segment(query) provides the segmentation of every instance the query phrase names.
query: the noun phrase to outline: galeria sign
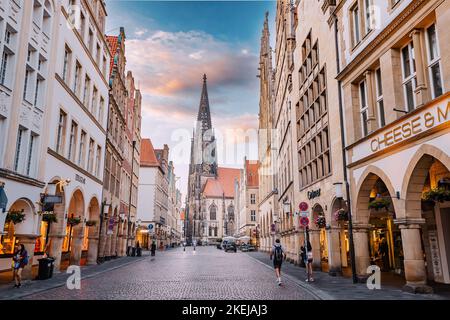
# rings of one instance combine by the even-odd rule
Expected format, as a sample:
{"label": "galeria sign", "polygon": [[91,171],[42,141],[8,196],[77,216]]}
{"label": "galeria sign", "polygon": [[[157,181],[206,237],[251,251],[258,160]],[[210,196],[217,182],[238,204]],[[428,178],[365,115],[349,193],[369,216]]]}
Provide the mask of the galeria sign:
{"label": "galeria sign", "polygon": [[424,110],[423,112],[413,116],[396,126],[372,139],[370,143],[371,151],[373,152],[377,152],[398,143],[408,139],[423,132],[438,126],[450,120],[450,100],[444,100],[444,101]]}

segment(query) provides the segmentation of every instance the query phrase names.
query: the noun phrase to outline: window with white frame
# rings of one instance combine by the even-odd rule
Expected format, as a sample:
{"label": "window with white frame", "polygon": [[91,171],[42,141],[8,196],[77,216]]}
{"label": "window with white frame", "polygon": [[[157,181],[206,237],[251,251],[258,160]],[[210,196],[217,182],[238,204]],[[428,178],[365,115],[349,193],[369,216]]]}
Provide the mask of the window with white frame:
{"label": "window with white frame", "polygon": [[83,129],[81,132],[80,139],[80,143],[78,157],[78,165],[84,169],[85,157],[86,141],[87,135],[85,131]]}
{"label": "window with white frame", "polygon": [[66,128],[66,121],[67,115],[61,109],[60,112],[58,124],[57,138],[56,147],[56,152],[63,155],[64,149],[65,134]]}
{"label": "window with white frame", "polygon": [[412,42],[411,42],[401,50],[402,65],[403,85],[405,101],[405,110],[409,112],[415,109],[416,102],[415,101],[414,91],[417,85],[416,74],[416,68],[414,51],[414,47]]}
{"label": "window with white frame", "polygon": [[78,124],[73,121],[72,120],[69,142],[68,159],[74,162],[75,161],[77,137],[78,131]]}
{"label": "window with white frame", "polygon": [[21,158],[23,143],[25,139],[25,135],[26,129],[25,129],[21,127],[18,129],[18,133],[16,143],[16,147],[14,161],[14,171],[18,172],[20,168]]}
{"label": "window with white frame", "polygon": [[430,76],[432,92],[432,99],[437,98],[443,94],[443,86],[441,68],[441,61],[438,43],[436,28],[435,23],[427,29],[427,35],[428,53],[428,67]]}
{"label": "window with white frame", "polygon": [[92,115],[96,116],[97,114],[97,109],[98,91],[96,87],[94,85],[93,90],[91,105],[91,111]]}
{"label": "window with white frame", "polygon": [[68,84],[69,80],[70,68],[72,53],[70,49],[66,46],[65,49],[63,67],[62,78],[65,83]]}
{"label": "window with white frame", "polygon": [[251,204],[256,204],[256,194],[251,194]]}
{"label": "window with white frame", "polygon": [[2,57],[1,65],[0,70],[0,84],[3,85],[7,85],[7,73],[9,65],[10,57],[11,56],[4,48],[4,51]]}
{"label": "window with white frame", "polygon": [[361,39],[360,32],[361,26],[360,15],[359,4],[357,3],[351,8],[350,12],[351,14],[352,28],[353,46],[355,46],[359,43]]}
{"label": "window with white frame", "polygon": [[73,87],[73,91],[78,97],[79,86],[80,88],[81,74],[81,70],[82,68],[79,62],[78,61],[76,62],[75,75]]}
{"label": "window with white frame", "polygon": [[371,13],[372,7],[372,0],[362,0],[364,1],[365,25],[365,33],[368,34],[371,30],[372,32],[372,11]]}
{"label": "window with white frame", "polygon": [[35,148],[37,137],[38,136],[32,133],[30,136],[30,139],[28,147],[28,153],[27,160],[26,175],[29,176],[33,176],[34,174],[34,165],[36,162],[34,161],[35,153]]}
{"label": "window with white frame", "polygon": [[380,128],[385,126],[386,123],[385,118],[384,104],[383,97],[383,90],[382,83],[381,70],[382,69],[378,68],[375,73],[376,81],[376,96],[378,113],[379,125]]}
{"label": "window with white frame", "polygon": [[93,169],[94,153],[94,146],[95,144],[93,139],[90,139],[89,145],[88,158],[88,162],[87,171],[91,173],[92,173]]}
{"label": "window with white frame", "polygon": [[101,146],[97,146],[96,161],[95,175],[98,176],[100,175],[100,171],[101,159],[102,150]]}
{"label": "window with white frame", "polygon": [[366,82],[365,80],[361,82],[360,81],[359,88],[360,108],[362,130],[362,133],[363,137],[367,136],[368,134],[368,110],[367,91]]}
{"label": "window with white frame", "polygon": [[85,107],[89,109],[90,95],[90,87],[91,81],[88,75],[86,75],[85,78],[84,88],[83,95],[83,103]]}
{"label": "window with white frame", "polygon": [[251,210],[251,221],[254,222],[256,221],[256,210]]}

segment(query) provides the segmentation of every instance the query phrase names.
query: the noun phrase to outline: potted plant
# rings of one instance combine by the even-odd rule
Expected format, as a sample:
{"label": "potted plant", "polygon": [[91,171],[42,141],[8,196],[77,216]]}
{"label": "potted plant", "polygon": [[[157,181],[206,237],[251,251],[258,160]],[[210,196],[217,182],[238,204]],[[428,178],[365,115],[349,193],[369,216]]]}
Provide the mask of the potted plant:
{"label": "potted plant", "polygon": [[348,218],[348,213],[345,209],[341,208],[342,209],[337,210],[334,215],[336,221],[348,221],[349,217]]}
{"label": "potted plant", "polygon": [[67,223],[68,224],[73,227],[74,226],[75,226],[81,223],[81,218],[79,217],[73,217],[73,216],[68,218]]}
{"label": "potted plant", "polygon": [[450,190],[448,190],[444,188],[434,188],[424,194],[423,199],[427,201],[439,202],[442,203],[448,201],[450,201]]}
{"label": "potted plant", "polygon": [[47,212],[49,213],[43,213],[42,217],[42,221],[44,221],[48,223],[55,223],[57,222],[57,218],[55,213],[51,212]]}
{"label": "potted plant", "polygon": [[87,220],[86,222],[86,226],[91,227],[91,226],[95,226],[97,223],[97,221],[93,220]]}
{"label": "potted plant", "polygon": [[5,220],[7,223],[12,222],[14,225],[20,223],[25,220],[25,217],[24,210],[18,211],[12,210],[7,213],[6,220]]}
{"label": "potted plant", "polygon": [[370,209],[374,209],[377,211],[381,210],[382,209],[388,209],[391,203],[389,200],[383,199],[376,199],[370,202],[369,203],[368,208]]}
{"label": "potted plant", "polygon": [[324,228],[326,227],[326,223],[325,216],[319,216],[315,221],[316,226],[319,228]]}

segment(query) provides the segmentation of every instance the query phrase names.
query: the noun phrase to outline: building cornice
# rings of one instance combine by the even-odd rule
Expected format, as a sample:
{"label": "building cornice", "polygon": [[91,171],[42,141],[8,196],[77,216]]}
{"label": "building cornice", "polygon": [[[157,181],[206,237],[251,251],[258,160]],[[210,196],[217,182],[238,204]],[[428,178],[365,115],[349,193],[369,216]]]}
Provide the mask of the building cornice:
{"label": "building cornice", "polygon": [[45,182],[32,178],[29,177],[15,172],[4,168],[0,168],[0,177],[3,178],[12,180],[36,187],[42,188],[45,186]]}
{"label": "building cornice", "polygon": [[88,177],[95,182],[103,186],[103,181],[96,177],[95,176],[84,169],[75,164],[50,148],[47,148],[47,153],[51,155],[60,161],[76,170],[82,174]]}

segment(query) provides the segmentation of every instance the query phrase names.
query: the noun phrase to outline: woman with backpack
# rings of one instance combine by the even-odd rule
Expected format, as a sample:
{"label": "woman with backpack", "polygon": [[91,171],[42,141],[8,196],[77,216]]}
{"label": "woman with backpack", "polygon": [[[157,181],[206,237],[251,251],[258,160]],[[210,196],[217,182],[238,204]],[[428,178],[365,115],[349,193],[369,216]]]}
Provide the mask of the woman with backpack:
{"label": "woman with backpack", "polygon": [[278,284],[280,287],[281,285],[281,266],[283,261],[286,257],[286,256],[278,238],[277,238],[270,254],[270,258],[272,261],[272,257],[274,257],[273,262]]}
{"label": "woman with backpack", "polygon": [[21,278],[22,272],[25,267],[28,263],[28,254],[23,244],[20,244],[15,252],[13,257],[14,269],[14,274],[15,284],[14,288],[18,288],[21,287]]}

